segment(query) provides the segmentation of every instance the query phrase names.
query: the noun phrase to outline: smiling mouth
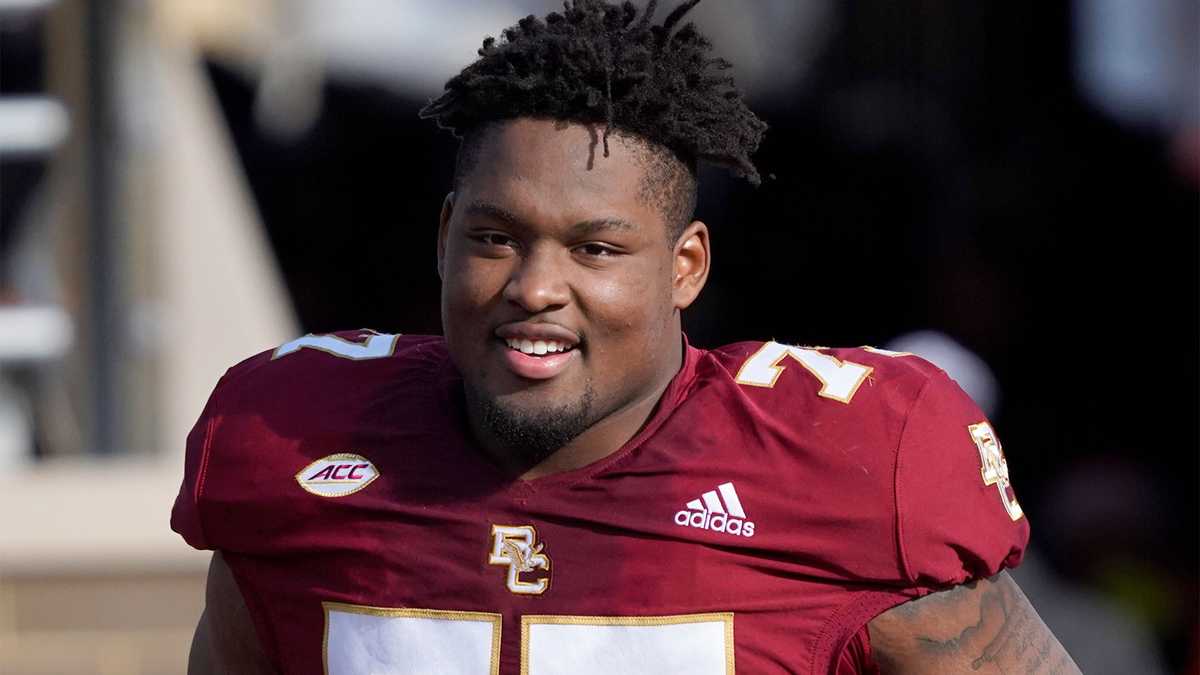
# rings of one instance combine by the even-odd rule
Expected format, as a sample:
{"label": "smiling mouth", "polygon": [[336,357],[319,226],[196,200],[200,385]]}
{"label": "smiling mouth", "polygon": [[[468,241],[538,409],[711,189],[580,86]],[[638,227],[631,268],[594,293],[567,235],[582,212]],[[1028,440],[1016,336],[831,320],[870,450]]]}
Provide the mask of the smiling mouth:
{"label": "smiling mouth", "polygon": [[520,338],[507,338],[503,340],[510,350],[516,351],[526,355],[539,356],[569,352],[575,347],[559,340],[551,340]]}
{"label": "smiling mouth", "polygon": [[501,340],[507,347],[503,352],[503,361],[510,372],[521,378],[532,381],[553,379],[566,372],[569,366],[577,360],[577,346],[561,340],[545,339],[534,339],[527,337],[508,337]]}

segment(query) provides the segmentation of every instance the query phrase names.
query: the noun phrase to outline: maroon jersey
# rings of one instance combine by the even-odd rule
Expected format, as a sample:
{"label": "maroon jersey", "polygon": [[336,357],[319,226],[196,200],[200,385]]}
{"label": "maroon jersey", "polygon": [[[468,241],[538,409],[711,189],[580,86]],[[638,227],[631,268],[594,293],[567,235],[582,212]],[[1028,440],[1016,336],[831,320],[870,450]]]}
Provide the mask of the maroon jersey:
{"label": "maroon jersey", "polygon": [[614,454],[584,468],[524,482],[505,477],[471,444],[462,408],[460,379],[440,338],[359,333],[305,337],[235,366],[222,378],[188,441],[185,478],[172,515],[172,526],[194,547],[221,550],[237,581],[268,657],[285,673],[410,673],[527,675],[613,673],[840,673],[871,669],[866,622],[894,605],[1019,563],[1029,528],[1010,487],[1001,448],[984,416],[944,372],[914,356],[869,349],[800,348],[773,343],[740,343],[710,351],[687,347],[683,365],[642,430]]}

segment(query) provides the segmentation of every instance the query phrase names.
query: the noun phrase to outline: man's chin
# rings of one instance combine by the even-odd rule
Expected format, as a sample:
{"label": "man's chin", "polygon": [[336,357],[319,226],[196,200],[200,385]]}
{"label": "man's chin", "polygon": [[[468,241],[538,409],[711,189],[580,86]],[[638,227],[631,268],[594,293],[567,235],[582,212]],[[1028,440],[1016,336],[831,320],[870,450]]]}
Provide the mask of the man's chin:
{"label": "man's chin", "polygon": [[510,456],[531,466],[545,459],[586,430],[591,423],[594,392],[590,386],[585,388],[581,396],[571,397],[564,401],[561,397],[549,398],[543,393],[525,389],[497,395],[488,395],[468,389],[466,399],[472,416],[478,429]]}

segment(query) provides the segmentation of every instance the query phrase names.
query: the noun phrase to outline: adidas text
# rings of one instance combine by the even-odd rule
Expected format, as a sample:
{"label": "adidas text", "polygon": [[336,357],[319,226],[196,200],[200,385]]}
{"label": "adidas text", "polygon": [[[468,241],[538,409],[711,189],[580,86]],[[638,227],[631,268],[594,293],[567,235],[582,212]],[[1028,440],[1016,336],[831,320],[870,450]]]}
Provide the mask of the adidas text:
{"label": "adidas text", "polygon": [[720,513],[680,510],[675,515],[674,521],[677,525],[692,527],[748,537],[753,537],[755,530],[755,523]]}
{"label": "adidas text", "polygon": [[752,538],[755,532],[755,523],[748,520],[747,514],[732,482],[719,484],[714,490],[705,491],[701,496],[686,503],[685,508],[675,514],[674,522],[680,526],[692,527]]}

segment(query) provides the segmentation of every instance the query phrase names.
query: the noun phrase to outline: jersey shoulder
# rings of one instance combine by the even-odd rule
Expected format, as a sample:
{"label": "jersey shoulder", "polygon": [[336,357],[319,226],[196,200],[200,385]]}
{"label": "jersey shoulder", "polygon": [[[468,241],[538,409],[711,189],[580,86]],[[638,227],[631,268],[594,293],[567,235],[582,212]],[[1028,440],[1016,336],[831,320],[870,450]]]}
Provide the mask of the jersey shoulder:
{"label": "jersey shoulder", "polygon": [[286,386],[292,388],[318,384],[323,387],[338,386],[357,386],[377,380],[383,381],[398,373],[419,371],[442,364],[446,358],[443,338],[435,336],[412,336],[382,333],[367,329],[321,334],[308,334],[250,357],[231,367],[218,383],[214,392],[227,396],[241,394],[246,390]]}
{"label": "jersey shoulder", "polygon": [[[766,433],[758,434],[794,457],[808,491],[821,496],[809,498],[810,509],[822,512],[821,522],[837,522],[840,535],[830,537],[821,546],[866,578],[934,588],[994,574],[1004,567],[1019,564],[1028,536],[1028,525],[1014,494],[1001,444],[988,418],[952,378],[934,364],[915,355],[867,347],[849,348],[804,347],[772,342],[747,342],[730,345],[709,353],[735,385],[740,404]],[[882,542],[890,542],[892,553],[881,554]]]}
{"label": "jersey shoulder", "polygon": [[810,420],[814,415],[847,415],[860,417],[869,412],[891,413],[902,419],[921,390],[945,374],[936,365],[912,354],[868,347],[842,348],[791,345],[770,341],[735,343],[710,352],[732,380],[742,387],[766,415],[780,415],[782,420],[795,418],[799,406]]}
{"label": "jersey shoulder", "polygon": [[[277,512],[271,504],[287,502],[290,476],[321,458],[352,457],[363,436],[386,434],[429,418],[428,411],[438,405],[436,384],[449,360],[440,337],[395,335],[359,330],[320,335],[307,335],[246,359],[230,368],[216,385],[204,409],[187,438],[182,486],[172,513],[172,527],[196,548],[238,549],[230,540],[249,528],[237,526],[252,521],[251,514]],[[356,470],[347,458],[348,471],[365,476],[375,469],[364,465]]]}

